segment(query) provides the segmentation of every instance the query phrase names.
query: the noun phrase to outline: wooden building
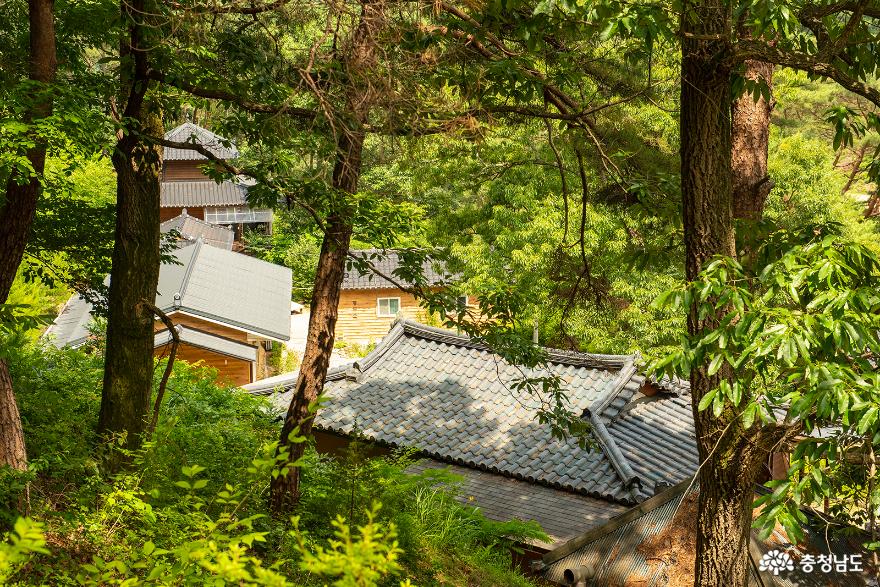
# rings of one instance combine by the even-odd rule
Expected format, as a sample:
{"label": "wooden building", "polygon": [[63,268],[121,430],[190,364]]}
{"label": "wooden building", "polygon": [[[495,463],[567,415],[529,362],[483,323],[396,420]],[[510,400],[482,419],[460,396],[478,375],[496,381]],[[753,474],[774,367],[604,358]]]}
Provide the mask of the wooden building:
{"label": "wooden building", "polygon": [[[399,318],[403,318],[429,323],[428,312],[419,305],[419,301],[411,294],[401,290],[395,284],[372,272],[361,274],[357,268],[349,266],[342,283],[336,328],[336,336],[340,341],[364,344],[377,341],[386,335],[394,322]],[[384,275],[392,276],[401,263],[398,254],[393,250],[383,251],[371,249],[349,251],[351,255],[364,257]],[[423,266],[423,273],[429,284],[439,285],[443,277],[432,262],[426,262]],[[469,303],[467,296],[462,296],[461,303]]]}
{"label": "wooden building", "polygon": [[[175,253],[176,264],[162,264],[155,304],[172,319],[181,341],[177,353],[177,359],[206,365],[217,369],[218,381],[239,385],[250,383],[268,376],[267,355],[273,341],[284,342],[290,338],[290,295],[292,279],[290,269],[204,243],[199,239],[178,249]],[[56,346],[78,347],[86,343],[90,336],[89,326],[92,321],[92,305],[77,295],[70,299],[45,335]],[[157,357],[168,355],[172,337],[162,322],[156,320],[154,346]]]}
{"label": "wooden building", "polygon": [[[160,219],[164,222],[181,215],[184,210],[191,216],[209,223],[226,227],[234,231],[236,242],[240,241],[245,227],[255,228],[267,233],[271,232],[272,209],[250,207],[247,200],[248,188],[254,183],[248,178],[242,177],[233,182],[228,180],[218,183],[208,177],[202,169],[210,161],[196,150],[165,147],[163,151],[163,165],[161,181]],[[187,122],[166,133],[165,139],[180,143],[195,143],[207,149],[219,158],[232,160],[238,156],[238,152],[230,142],[193,123]]]}

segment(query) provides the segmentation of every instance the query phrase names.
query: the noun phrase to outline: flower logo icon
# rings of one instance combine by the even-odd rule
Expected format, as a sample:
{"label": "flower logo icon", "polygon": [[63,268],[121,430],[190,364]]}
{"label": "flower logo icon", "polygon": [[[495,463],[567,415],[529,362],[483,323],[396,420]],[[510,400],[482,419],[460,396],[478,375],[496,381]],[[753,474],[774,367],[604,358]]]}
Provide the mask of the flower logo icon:
{"label": "flower logo icon", "polygon": [[778,550],[771,550],[762,556],[759,565],[760,571],[771,571],[777,577],[782,570],[793,571],[794,567],[792,559],[786,552]]}

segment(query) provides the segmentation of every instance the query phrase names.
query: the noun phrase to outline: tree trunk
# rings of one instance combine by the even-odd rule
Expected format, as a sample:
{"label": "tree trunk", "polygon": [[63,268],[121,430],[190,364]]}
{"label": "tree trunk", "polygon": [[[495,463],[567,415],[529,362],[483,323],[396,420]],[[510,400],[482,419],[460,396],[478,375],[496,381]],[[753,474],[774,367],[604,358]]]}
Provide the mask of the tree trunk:
{"label": "tree trunk", "polygon": [[[295,430],[299,436],[310,436],[313,421],[308,408],[322,392],[335,340],[335,331],[341,287],[345,271],[346,258],[352,234],[352,225],[343,215],[335,215],[327,220],[314,284],[306,346],[293,396],[282,428],[279,451],[287,450],[288,473],[274,478],[271,486],[270,507],[274,515],[279,516],[290,512],[300,499],[300,470],[295,464],[303,455],[306,444],[302,442],[291,442],[290,436]],[[333,177],[333,185],[346,193],[356,193],[359,180],[364,134],[351,135],[345,134],[341,136]]]}
{"label": "tree trunk", "polygon": [[[40,192],[40,181],[44,171],[47,147],[43,138],[37,137],[35,145],[27,151],[26,156],[35,173],[25,180],[14,172],[9,177],[0,216],[0,225],[3,229],[0,233],[0,303],[6,302],[23,256],[28,236],[35,213]],[[56,54],[54,20],[54,5],[52,0],[29,0],[30,56],[29,80],[49,84],[54,81],[56,69]],[[0,360],[0,465],[6,465],[21,471],[27,469],[27,458],[21,421],[6,360]],[[44,87],[32,106],[25,111],[24,120],[28,123],[52,115],[52,95],[49,87]]]}
{"label": "tree trunk", "polygon": [[[116,221],[109,296],[104,375],[98,430],[106,438],[125,437],[124,448],[130,451],[140,448],[149,417],[153,368],[154,319],[152,309],[157,289],[160,260],[160,187],[161,149],[145,140],[144,136],[162,136],[163,130],[161,120],[146,99],[149,86],[148,46],[144,39],[144,19],[155,12],[144,0],[124,0],[120,5],[121,16],[128,25],[128,34],[121,40],[120,55],[123,66],[120,71],[121,93],[125,107],[122,118],[126,125],[120,132],[111,160],[117,175]],[[116,470],[128,461],[126,453],[112,453],[108,463],[111,470]]]}
{"label": "tree trunk", "polygon": [[861,166],[864,160],[865,155],[868,148],[868,144],[864,144],[858,149],[856,157],[852,164],[852,167],[845,186],[841,189],[841,194],[844,195],[850,190],[857,176],[861,170]]}
{"label": "tree trunk", "polygon": [[[140,447],[150,408],[153,368],[154,316],[149,306],[154,302],[157,288],[160,262],[159,242],[160,238],[159,172],[161,165],[160,149],[144,142],[137,132],[161,136],[161,122],[157,116],[145,113],[140,129],[134,132],[128,131],[117,144],[112,159],[117,178],[116,226],[108,304],[108,318],[102,399],[97,430],[107,436],[126,435],[125,448],[135,450]],[[117,468],[125,459],[111,458],[111,468]]]}
{"label": "tree trunk", "polygon": [[[296,385],[281,433],[278,454],[286,453],[286,473],[273,479],[271,485],[270,508],[274,516],[281,516],[291,511],[300,499],[300,471],[297,465],[305,450],[305,442],[291,442],[290,435],[295,431],[301,436],[310,436],[314,414],[309,412],[309,407],[322,392],[335,339],[335,329],[341,285],[345,270],[345,263],[353,229],[347,210],[348,202],[341,201],[327,219],[310,308],[310,317],[307,342]],[[340,120],[332,185],[343,196],[357,193],[360,176],[365,133],[364,129],[374,97],[377,79],[371,73],[375,68],[377,56],[376,39],[384,27],[384,0],[361,0],[361,15],[349,42],[342,44],[342,59],[347,79],[346,96],[347,120]]]}
{"label": "tree trunk", "polygon": [[[708,260],[715,255],[735,255],[733,220],[733,183],[732,179],[730,70],[722,65],[730,50],[725,41],[731,28],[730,5],[722,0],[707,0],[685,5],[682,22],[681,166],[687,280],[694,280]],[[748,534],[751,520],[752,480],[764,462],[751,453],[731,410],[725,410],[717,419],[712,413],[698,410],[699,400],[731,372],[723,370],[711,377],[704,366],[692,369],[690,376],[699,455],[706,464],[701,468],[695,584],[699,587],[745,587],[748,579]],[[717,323],[719,317],[711,315],[701,320],[692,307],[688,317],[688,332],[693,336]]]}
{"label": "tree trunk", "polygon": [[[750,93],[735,99],[732,109],[732,153],[731,157],[734,217],[743,219],[758,220],[762,218],[767,197],[774,185],[768,174],[768,156],[770,121],[773,103],[762,97],[756,102]],[[747,79],[764,79],[772,92],[772,80],[774,64],[751,60],[745,62],[745,70],[744,74]]]}

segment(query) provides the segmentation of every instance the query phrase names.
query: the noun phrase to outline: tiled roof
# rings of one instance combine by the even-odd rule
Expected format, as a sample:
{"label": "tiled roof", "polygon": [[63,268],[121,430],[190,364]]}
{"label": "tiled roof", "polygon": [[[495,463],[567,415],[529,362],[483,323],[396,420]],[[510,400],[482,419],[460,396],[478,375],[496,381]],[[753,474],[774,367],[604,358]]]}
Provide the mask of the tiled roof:
{"label": "tiled roof", "polygon": [[[571,585],[570,577],[580,571],[586,571],[587,576],[581,585],[588,587],[607,587],[611,585],[642,585],[654,587],[670,586],[669,576],[686,577],[693,574],[693,567],[681,568],[685,561],[678,562],[675,552],[664,553],[658,558],[646,558],[646,552],[664,548],[663,543],[645,546],[674,522],[677,535],[690,532],[695,542],[696,522],[694,515],[688,515],[683,504],[687,502],[691,511],[695,509],[700,485],[687,480],[596,527],[586,527],[581,535],[546,553],[542,558],[544,578],[554,584]],[[870,572],[839,573],[805,572],[797,563],[806,551],[817,558],[821,554],[841,556],[861,555],[866,568],[870,558],[859,545],[869,538],[854,527],[844,536],[830,536],[824,523],[814,514],[805,510],[808,523],[804,525],[806,544],[795,547],[777,528],[767,540],[760,540],[756,530],[752,529],[748,553],[751,559],[748,587],[821,587],[831,585],[843,587],[864,587],[875,584]],[[777,575],[759,570],[759,559],[771,549],[785,550],[795,562],[793,571],[782,571]]]}
{"label": "tiled roof", "polygon": [[242,183],[235,183],[231,181],[224,181],[219,183],[209,180],[201,180],[197,181],[162,181],[160,188],[160,207],[191,207],[214,206],[247,206],[247,194],[248,186]]}
{"label": "tiled roof", "polygon": [[[199,240],[194,245],[176,250],[173,255],[179,264],[165,264],[161,265],[155,305],[169,314],[180,312],[281,341],[289,340],[291,276],[290,269],[241,254],[206,245]],[[91,319],[91,305],[76,294],[67,303],[45,335],[58,347],[70,346],[75,347],[84,343],[88,335],[87,326]]]}
{"label": "tiled roof", "polygon": [[160,224],[161,233],[167,233],[173,230],[177,230],[182,240],[189,241],[194,241],[200,238],[207,244],[228,250],[232,249],[234,238],[234,231],[224,227],[209,223],[188,214],[185,212]]}
{"label": "tiled roof", "polygon": [[[93,320],[92,312],[93,306],[79,295],[75,293],[63,306],[59,314],[43,334],[42,337],[60,349],[67,346],[76,348],[84,344],[90,335],[89,328]],[[109,277],[105,281],[105,286],[109,284]]]}
{"label": "tiled roof", "polygon": [[433,469],[448,469],[452,473],[463,478],[462,486],[456,496],[462,503],[479,508],[487,518],[498,521],[520,520],[538,522],[551,539],[550,543],[535,542],[536,546],[544,548],[557,546],[581,534],[587,529],[604,524],[607,520],[626,510],[626,506],[604,500],[553,489],[485,472],[428,459],[425,459],[407,468],[406,472],[411,474]]}
{"label": "tiled roof", "polygon": [[608,430],[621,452],[649,493],[653,493],[657,483],[672,485],[687,477],[691,476],[697,471],[699,464],[690,395],[688,391],[681,395],[662,398],[645,398],[631,406],[612,421],[608,426]]}
{"label": "tiled roof", "polygon": [[[548,425],[537,422],[538,401],[526,391],[516,391],[512,384],[524,374],[474,340],[400,319],[375,350],[359,362],[329,371],[325,388],[328,401],[315,420],[317,428],[344,435],[357,431],[368,439],[389,445],[416,447],[427,457],[560,489],[622,503],[635,503],[649,496],[653,484],[631,465],[612,436],[616,420],[638,393],[642,379],[633,367],[635,356],[595,355],[548,350],[549,371],[560,376],[572,411],[588,415],[601,450],[587,451],[579,448],[574,440],[561,441],[551,437]],[[255,393],[271,393],[273,388],[283,390],[272,397],[281,410],[287,408],[295,381],[292,377],[287,381],[277,379],[271,384],[253,383],[246,388]]]}
{"label": "tiled roof", "polygon": [[[369,249],[350,250],[348,254],[368,260],[378,271],[385,275],[394,277],[400,282],[407,285],[412,285],[397,277],[394,273],[400,266],[400,259],[398,253],[393,250]],[[357,267],[349,260],[346,267],[346,272],[342,284],[342,289],[397,289],[393,283],[372,272],[361,275]],[[423,263],[423,274],[430,285],[441,283],[444,277],[443,273],[437,269],[432,261],[427,261]]]}
{"label": "tiled roof", "polygon": [[[181,325],[175,325],[181,343],[208,350],[220,354],[252,362],[257,361],[257,347],[199,330]],[[154,349],[171,343],[172,337],[167,329],[156,333],[154,340]]]}
{"label": "tiled roof", "polygon": [[[166,140],[182,143],[196,143],[206,148],[220,159],[232,159],[238,157],[238,151],[232,144],[204,128],[187,121],[163,135]],[[205,156],[194,150],[163,147],[163,160],[207,160]]]}

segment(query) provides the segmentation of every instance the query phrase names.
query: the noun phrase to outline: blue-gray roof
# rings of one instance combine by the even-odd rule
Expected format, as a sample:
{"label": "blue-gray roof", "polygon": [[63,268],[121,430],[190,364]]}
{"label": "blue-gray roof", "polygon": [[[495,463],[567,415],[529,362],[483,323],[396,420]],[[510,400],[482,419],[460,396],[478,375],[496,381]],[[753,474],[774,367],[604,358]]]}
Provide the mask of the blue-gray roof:
{"label": "blue-gray roof", "polygon": [[[238,152],[234,145],[224,139],[202,127],[190,122],[186,122],[165,133],[164,139],[180,143],[193,143],[204,147],[219,158],[226,159],[232,159],[238,157]],[[163,160],[208,160],[204,155],[194,150],[163,147]]]}
{"label": "blue-gray roof", "polygon": [[[370,249],[349,250],[349,255],[367,260],[377,270],[383,274],[394,278],[404,285],[411,285],[393,273],[400,267],[401,262],[398,252],[394,250]],[[346,266],[346,270],[342,284],[342,289],[397,289],[395,285],[386,279],[370,271],[362,275],[349,259]],[[444,278],[443,272],[439,270],[434,261],[426,260],[422,266],[422,272],[428,284],[432,285],[440,283]]]}
{"label": "blue-gray roof", "polygon": [[160,187],[160,207],[243,206],[247,206],[247,197],[248,185],[241,183],[237,183],[227,180],[220,183],[210,180],[194,180],[190,181],[162,181]]}
{"label": "blue-gray roof", "polygon": [[234,238],[234,231],[228,228],[209,223],[188,214],[185,212],[160,224],[160,229],[164,234],[176,229],[182,241],[194,241],[201,239],[207,244],[228,250],[232,249]]}
{"label": "blue-gray roof", "polygon": [[[357,431],[368,439],[389,445],[414,447],[434,459],[619,503],[636,503],[653,494],[652,474],[647,474],[638,463],[630,463],[612,435],[617,418],[626,418],[626,408],[638,395],[643,380],[634,367],[635,355],[597,355],[548,350],[549,370],[560,377],[572,411],[588,413],[601,450],[583,451],[574,440],[561,441],[553,438],[548,425],[538,422],[538,399],[512,385],[524,374],[477,342],[439,329],[400,319],[373,352],[356,363],[329,371],[325,388],[328,402],[318,413],[315,423],[319,429],[345,435]],[[280,409],[287,408],[296,379],[292,375],[288,381],[277,378],[269,384],[258,382],[244,387],[253,393],[282,392],[272,397]],[[696,451],[692,439],[682,438],[678,441]],[[668,394],[662,394],[655,401],[670,401]]]}
{"label": "blue-gray roof", "polygon": [[544,549],[561,544],[583,533],[586,529],[602,525],[609,519],[626,510],[626,506],[605,500],[554,489],[490,473],[428,459],[423,460],[407,468],[406,472],[411,474],[440,469],[447,470],[463,479],[455,497],[463,504],[477,508],[489,519],[499,521],[519,520],[538,522],[550,539],[549,543],[534,541],[533,545]]}
{"label": "blue-gray roof", "polygon": [[[268,338],[283,341],[288,340],[290,335],[290,301],[292,278],[290,269],[245,255],[206,245],[201,241],[196,241],[193,245],[176,250],[173,255],[178,263],[161,265],[155,305],[167,313],[181,312]],[[45,334],[57,347],[78,346],[84,343],[89,334],[87,327],[91,319],[92,306],[79,295],[74,295]]]}

